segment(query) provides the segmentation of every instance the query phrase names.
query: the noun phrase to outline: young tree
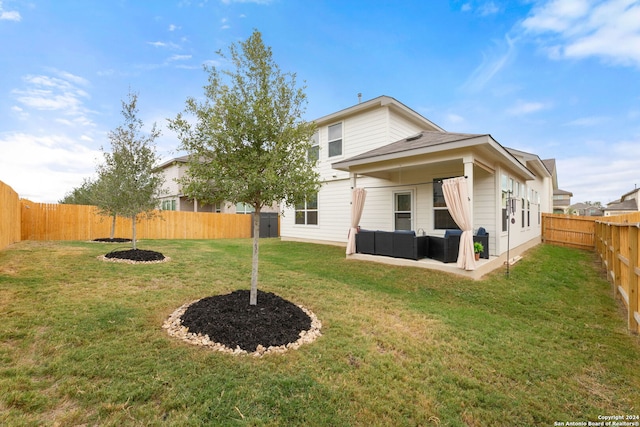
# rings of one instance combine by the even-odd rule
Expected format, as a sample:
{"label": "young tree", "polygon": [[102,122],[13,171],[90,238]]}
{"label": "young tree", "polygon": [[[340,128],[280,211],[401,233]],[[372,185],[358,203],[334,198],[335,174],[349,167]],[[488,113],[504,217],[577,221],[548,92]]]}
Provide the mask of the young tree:
{"label": "young tree", "polygon": [[118,187],[117,189],[118,181],[111,178],[111,174],[102,164],[97,168],[99,175],[98,179],[94,180],[85,177],[81,186],[73,189],[71,192],[67,193],[63,199],[58,202],[62,204],[95,205],[98,209],[99,214],[112,218],[112,222],[110,234],[110,239],[114,238],[117,215],[116,210],[119,202]]}
{"label": "young tree", "polygon": [[161,134],[154,123],[148,135],[142,133],[143,123],[137,116],[137,94],[130,92],[128,102],[122,101],[122,113],[124,117],[124,124],[119,126],[108,134],[111,143],[112,153],[104,152],[105,163],[98,167],[98,207],[106,214],[112,215],[115,222],[115,215],[129,217],[132,221],[132,235],[133,249],[136,249],[136,221],[139,214],[149,214],[157,207],[159,198],[164,180],[161,172],[153,169],[160,160],[155,151],[155,139]]}
{"label": "young tree", "polygon": [[65,194],[64,198],[58,201],[59,204],[86,205],[94,205],[94,198],[95,182],[89,178],[85,178],[80,186],[76,188]]}
{"label": "young tree", "polygon": [[191,98],[187,99],[185,112],[196,117],[193,125],[181,114],[169,122],[169,127],[178,133],[182,148],[191,154],[187,177],[183,182],[183,190],[192,197],[211,202],[226,200],[236,203],[241,202],[251,205],[255,211],[253,221],[253,248],[250,305],[257,305],[260,212],[262,208],[279,202],[289,205],[298,204],[317,193],[319,186],[319,175],[314,169],[314,162],[308,156],[315,125],[301,119],[306,107],[306,96],[302,88],[297,88],[295,73],[282,73],[272,57],[272,50],[264,45],[260,32],[256,30],[246,41],[232,44],[227,55],[219,51],[218,55],[233,66],[231,70],[204,67],[209,74],[203,103]]}

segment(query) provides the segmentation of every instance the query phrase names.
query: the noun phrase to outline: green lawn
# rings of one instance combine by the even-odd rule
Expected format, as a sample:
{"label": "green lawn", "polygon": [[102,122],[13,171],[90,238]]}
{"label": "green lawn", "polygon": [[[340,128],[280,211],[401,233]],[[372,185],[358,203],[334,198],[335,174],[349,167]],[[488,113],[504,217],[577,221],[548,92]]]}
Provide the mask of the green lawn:
{"label": "green lawn", "polygon": [[282,355],[236,357],[188,345],[170,338],[160,326],[178,306],[198,298],[250,287],[251,240],[220,240],[216,241],[143,241],[139,248],[157,250],[172,258],[170,263],[150,265],[114,264],[95,260],[114,246],[80,242],[23,242],[0,252],[0,425],[149,425],[168,426],[199,425],[412,426],[421,425],[500,426],[552,425],[556,422],[597,421],[599,415],[640,415],[640,338],[627,333],[625,318],[592,253],[542,245],[527,253],[506,278],[503,269],[476,283],[439,272],[345,260],[343,248],[269,240],[261,241],[260,287],[311,309],[323,323],[322,336],[315,342]]}

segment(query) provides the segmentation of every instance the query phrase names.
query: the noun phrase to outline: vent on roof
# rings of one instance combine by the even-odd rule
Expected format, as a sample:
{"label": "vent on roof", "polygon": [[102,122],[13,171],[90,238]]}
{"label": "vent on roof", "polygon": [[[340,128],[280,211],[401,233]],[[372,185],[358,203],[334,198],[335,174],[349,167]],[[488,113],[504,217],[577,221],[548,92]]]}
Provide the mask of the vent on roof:
{"label": "vent on roof", "polygon": [[406,138],[406,140],[407,142],[419,139],[423,136],[423,133],[421,132],[417,134]]}

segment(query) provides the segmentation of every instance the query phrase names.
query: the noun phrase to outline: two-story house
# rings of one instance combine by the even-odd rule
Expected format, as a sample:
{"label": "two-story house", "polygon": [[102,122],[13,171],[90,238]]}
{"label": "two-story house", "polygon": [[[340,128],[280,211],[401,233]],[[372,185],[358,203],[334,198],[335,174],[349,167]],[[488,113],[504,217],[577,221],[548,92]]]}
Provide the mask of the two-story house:
{"label": "two-story house", "polygon": [[[252,206],[242,203],[220,202],[214,205],[203,203],[188,197],[183,192],[179,181],[187,174],[189,157],[187,156],[181,156],[165,162],[156,168],[163,172],[165,182],[159,208],[163,210],[185,211],[192,212],[238,213],[243,214],[250,214],[255,211]],[[278,204],[271,207],[264,208],[262,212],[269,213],[278,213]]]}
{"label": "two-story house", "polygon": [[442,179],[466,176],[473,229],[484,228],[489,234],[490,256],[501,256],[511,247],[536,244],[541,239],[541,212],[551,212],[553,187],[551,174],[537,155],[504,147],[488,134],[465,134],[448,132],[410,108],[389,96],[382,96],[318,118],[313,153],[318,159],[318,167],[323,185],[315,197],[298,206],[285,209],[281,221],[281,235],[283,239],[345,244],[350,230],[352,189],[364,188],[367,194],[359,225],[369,230],[413,230],[420,234],[443,236],[446,230],[457,227],[443,200]]}
{"label": "two-story house", "polygon": [[640,209],[640,203],[638,203],[640,196],[640,188],[633,188],[635,189],[622,195],[620,199],[614,201],[607,204],[606,208],[603,209],[604,213],[604,216],[612,216],[638,212]]}

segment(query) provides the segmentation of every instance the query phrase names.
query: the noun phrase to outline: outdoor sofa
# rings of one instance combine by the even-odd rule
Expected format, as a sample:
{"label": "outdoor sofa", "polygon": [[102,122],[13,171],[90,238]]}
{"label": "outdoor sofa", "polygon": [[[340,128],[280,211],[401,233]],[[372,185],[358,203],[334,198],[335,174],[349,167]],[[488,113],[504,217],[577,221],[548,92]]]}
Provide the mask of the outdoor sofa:
{"label": "outdoor sofa", "polygon": [[382,231],[360,230],[356,236],[356,252],[366,254],[377,255],[417,260],[428,256],[429,236],[416,236],[415,231]]}
{"label": "outdoor sofa", "polygon": [[[446,230],[444,236],[445,237],[429,236],[429,250],[428,257],[446,263],[456,262],[457,260],[459,249],[461,230]],[[480,227],[477,233],[473,237],[473,241],[482,243],[484,250],[480,253],[480,257],[484,259],[489,259],[489,235],[483,227]]]}

